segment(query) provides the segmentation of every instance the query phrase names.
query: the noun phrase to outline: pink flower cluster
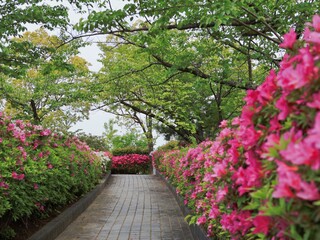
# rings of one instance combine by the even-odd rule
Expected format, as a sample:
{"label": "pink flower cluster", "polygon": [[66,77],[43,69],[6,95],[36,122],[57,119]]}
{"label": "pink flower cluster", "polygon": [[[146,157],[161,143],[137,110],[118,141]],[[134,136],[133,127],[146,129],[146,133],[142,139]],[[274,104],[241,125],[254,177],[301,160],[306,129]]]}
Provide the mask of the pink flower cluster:
{"label": "pink flower cluster", "polygon": [[286,54],[283,59],[278,73],[272,70],[264,82],[255,90],[248,91],[245,98],[246,104],[242,110],[241,116],[229,122],[225,121],[220,123],[221,131],[218,137],[213,141],[204,142],[194,149],[189,149],[187,153],[180,151],[154,154],[156,166],[176,187],[178,192],[185,197],[185,203],[194,210],[194,214],[198,217],[196,223],[205,227],[209,236],[222,236],[234,239],[242,239],[253,234],[262,234],[271,239],[303,238],[304,234],[309,234],[310,239],[315,239],[319,231],[319,220],[315,213],[319,211],[320,189],[320,73],[320,16],[316,15],[305,30],[303,40],[296,39],[297,35],[292,28],[289,33],[284,35],[284,42],[279,46],[290,50],[291,54]]}
{"label": "pink flower cluster", "polygon": [[47,214],[53,208],[62,206],[88,191],[98,183],[102,172],[99,159],[89,147],[84,143],[75,138],[54,134],[48,129],[18,120],[13,120],[9,117],[5,116],[0,111],[0,152],[1,156],[0,183],[0,204],[1,208],[0,215],[1,228],[6,228],[6,224],[21,219],[25,219],[32,214],[39,211]]}
{"label": "pink flower cluster", "polygon": [[150,157],[146,155],[136,154],[126,154],[128,155],[117,156],[113,156],[112,159],[112,172],[117,173],[137,173],[141,172],[145,173],[149,169],[151,162],[151,161]]}

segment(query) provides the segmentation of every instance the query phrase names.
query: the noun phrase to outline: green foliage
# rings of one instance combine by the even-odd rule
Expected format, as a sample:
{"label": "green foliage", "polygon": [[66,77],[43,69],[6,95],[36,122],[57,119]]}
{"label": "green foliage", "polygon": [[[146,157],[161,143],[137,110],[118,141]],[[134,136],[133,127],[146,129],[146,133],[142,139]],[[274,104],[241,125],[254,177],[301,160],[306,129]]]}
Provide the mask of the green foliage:
{"label": "green foliage", "polygon": [[253,89],[263,80],[263,76],[273,67],[279,67],[279,57],[284,53],[277,48],[283,40],[281,35],[293,26],[300,36],[304,27],[303,22],[318,11],[320,4],[316,1],[260,1],[230,1],[158,0],[156,1],[135,1],[126,3],[123,9],[114,10],[110,5],[104,5],[101,9],[90,14],[77,25],[76,29],[89,33],[108,34],[105,45],[100,44],[103,54],[103,67],[99,75],[99,81],[95,82],[93,88],[101,93],[97,99],[106,111],[127,116],[134,112],[152,117],[161,130],[170,137],[175,136],[190,142],[192,137],[199,142],[215,135],[220,122],[238,115],[243,103],[244,89]]}
{"label": "green foliage", "polygon": [[20,77],[0,76],[0,90],[6,103],[6,112],[10,115],[18,119],[24,119],[65,133],[71,125],[88,114],[89,107],[84,100],[86,82],[90,79],[88,68],[88,63],[83,59],[77,56],[79,45],[78,41],[71,44],[65,45],[57,49],[64,42],[56,36],[50,36],[42,27],[34,32],[25,32],[22,37],[10,40],[15,43],[26,42],[31,46],[37,48],[38,55],[34,57],[39,59],[36,65],[28,65],[25,74]]}
{"label": "green foliage", "polygon": [[88,134],[81,132],[79,133],[77,133],[76,136],[83,142],[84,142],[93,150],[107,151],[108,149],[106,146],[104,137],[100,136],[92,135],[93,134]]}
{"label": "green foliage", "polygon": [[121,148],[116,148],[112,150],[112,155],[115,156],[120,156],[130,154],[134,154],[149,155],[148,149],[147,148],[143,148],[135,146],[129,146]]}
{"label": "green foliage", "polygon": [[128,147],[135,148],[146,149],[148,145],[148,142],[146,136],[142,134],[137,130],[133,128],[129,130],[124,134],[120,135],[116,134],[118,130],[114,129],[115,121],[111,119],[107,124],[106,122],[104,126],[105,128],[105,132],[103,133],[105,140],[105,141],[107,148],[113,152],[115,150],[124,148]]}
{"label": "green foliage", "polygon": [[31,45],[27,42],[10,42],[9,39],[20,34],[28,29],[26,28],[31,25],[40,26],[46,29],[51,30],[58,28],[62,29],[62,33],[68,29],[69,25],[68,7],[66,3],[70,3],[74,11],[85,13],[87,11],[92,7],[91,5],[95,0],[64,1],[64,5],[61,0],[50,1],[54,4],[50,4],[48,1],[38,0],[21,0],[17,1],[1,1],[0,6],[0,14],[1,18],[0,27],[0,72],[10,76],[18,77],[25,73],[25,72],[31,65],[35,65],[38,61],[38,55],[41,54],[41,47]]}
{"label": "green foliage", "polygon": [[163,145],[157,148],[157,151],[166,151],[175,150],[179,149],[179,145],[180,145],[179,141],[175,140],[171,140],[173,141],[170,141]]}
{"label": "green foliage", "polygon": [[[199,142],[214,134],[220,121],[225,118],[232,117],[238,113],[237,109],[242,105],[243,92],[234,91],[229,88],[201,78],[192,76],[187,72],[181,72],[175,68],[169,69],[158,64],[154,63],[153,55],[147,51],[136,46],[122,45],[118,38],[108,38],[108,40],[119,43],[115,46],[105,45],[100,45],[104,55],[102,62],[103,66],[94,85],[95,88],[101,88],[97,101],[102,102],[105,110],[120,115],[125,111],[127,115],[134,116],[140,114],[153,118],[160,127],[155,126],[157,130],[161,129],[180,136],[180,138],[190,142],[192,138]],[[191,46],[195,45],[209,48],[213,51],[217,52],[214,47],[216,43],[212,41],[193,41],[184,46],[188,35],[173,31],[164,33],[160,38],[152,39],[154,45],[157,50],[159,44],[165,45],[166,52],[172,50],[171,56],[183,55],[186,51],[194,58],[199,53]],[[224,63],[206,53],[202,60],[208,62],[218,72],[223,71]],[[216,74],[216,78],[224,78],[234,70],[230,64],[229,70],[220,75]],[[224,49],[221,55],[231,55],[230,49]],[[177,58],[167,60],[177,62]],[[180,58],[185,59],[186,55]]]}

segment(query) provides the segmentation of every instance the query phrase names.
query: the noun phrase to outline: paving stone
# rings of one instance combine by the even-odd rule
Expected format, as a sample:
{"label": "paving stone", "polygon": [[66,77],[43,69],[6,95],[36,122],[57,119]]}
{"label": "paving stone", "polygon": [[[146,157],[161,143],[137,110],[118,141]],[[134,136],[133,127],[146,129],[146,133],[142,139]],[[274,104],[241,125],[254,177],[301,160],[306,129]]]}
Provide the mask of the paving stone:
{"label": "paving stone", "polygon": [[186,223],[177,203],[173,195],[159,177],[152,175],[112,175],[106,187],[96,199],[65,231],[60,234],[56,240],[138,240],[159,240],[174,239],[189,240],[193,240],[188,224]]}

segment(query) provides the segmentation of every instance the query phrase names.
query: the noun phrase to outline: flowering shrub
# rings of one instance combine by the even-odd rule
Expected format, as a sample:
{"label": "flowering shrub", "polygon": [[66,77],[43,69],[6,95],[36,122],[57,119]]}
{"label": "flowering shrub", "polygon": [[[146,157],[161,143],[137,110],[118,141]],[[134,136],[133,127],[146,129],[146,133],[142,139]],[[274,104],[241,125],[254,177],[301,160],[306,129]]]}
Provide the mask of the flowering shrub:
{"label": "flowering shrub", "polygon": [[51,133],[51,131],[19,120],[14,121],[0,113],[0,238],[5,239],[13,236],[14,232],[10,227],[13,222],[20,221],[26,222],[27,217],[42,217],[48,215],[58,207],[63,206],[92,189],[98,182],[101,176],[101,168],[99,160],[96,155],[92,152],[88,146],[74,137],[70,138]]}
{"label": "flowering shrub", "polygon": [[102,169],[103,172],[106,173],[110,171],[111,171],[111,164],[112,154],[109,152],[105,152],[101,151],[99,152],[95,152],[95,154],[99,157]]}
{"label": "flowering shrub", "polygon": [[118,156],[114,156],[112,159],[112,173],[124,173],[128,174],[141,173],[148,173],[150,170],[151,160],[149,156],[148,155],[132,154],[126,154],[128,155]]}
{"label": "flowering shrub", "polygon": [[194,210],[194,215],[189,218],[191,223],[195,223],[206,228],[208,235],[218,238],[247,239],[318,239],[320,235],[320,99],[320,16],[313,16],[313,22],[307,25],[303,40],[296,40],[296,34],[292,28],[289,33],[284,35],[284,42],[279,46],[287,49],[287,53],[282,60],[278,74],[272,70],[264,82],[255,90],[249,90],[245,98],[246,104],[242,110],[241,116],[229,122],[223,121],[220,126],[222,131],[214,141],[206,141],[184,154],[180,151],[175,151],[154,155],[154,162],[159,171],[172,180],[180,194],[185,197],[185,203]]}

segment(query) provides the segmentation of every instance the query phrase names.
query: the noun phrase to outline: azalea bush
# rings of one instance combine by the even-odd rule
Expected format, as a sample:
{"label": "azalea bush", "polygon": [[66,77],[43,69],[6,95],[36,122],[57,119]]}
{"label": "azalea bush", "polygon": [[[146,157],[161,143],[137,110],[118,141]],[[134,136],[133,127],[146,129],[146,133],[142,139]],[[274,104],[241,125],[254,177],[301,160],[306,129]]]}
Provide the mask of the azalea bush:
{"label": "azalea bush", "polygon": [[297,41],[297,35],[293,29],[288,33],[284,35],[284,40],[280,47],[285,48],[287,52],[282,60],[278,74],[272,70],[263,83],[255,90],[249,90],[245,98],[246,104],[242,110],[241,116],[230,121],[222,121],[221,126],[221,132],[214,141],[205,141],[195,148],[154,154],[154,163],[160,172],[166,176],[176,187],[178,192],[184,197],[185,203],[192,209],[194,214],[188,218],[191,223],[195,223],[202,226],[206,229],[209,236],[220,239],[319,239],[320,233],[320,74],[320,16],[313,16],[313,22],[308,24],[304,32],[303,39]]}
{"label": "azalea bush", "polygon": [[117,156],[113,156],[112,159],[112,173],[137,174],[135,173],[145,174],[150,172],[151,160],[149,156],[148,155],[134,154],[125,154],[127,155]]}
{"label": "azalea bush", "polygon": [[98,183],[102,173],[101,162],[99,158],[95,155],[87,145],[76,138],[65,137],[57,134],[53,134],[50,130],[18,120],[13,121],[9,118],[0,113],[0,227],[0,238],[5,239],[13,236],[14,232],[11,226],[20,221],[27,224],[29,218],[35,217],[38,218],[48,216],[58,208],[70,203],[90,190]]}
{"label": "azalea bush", "polygon": [[100,158],[100,160],[103,173],[107,173],[111,171],[111,169],[112,161],[111,163],[112,155],[110,152],[106,151],[99,151],[94,153]]}

